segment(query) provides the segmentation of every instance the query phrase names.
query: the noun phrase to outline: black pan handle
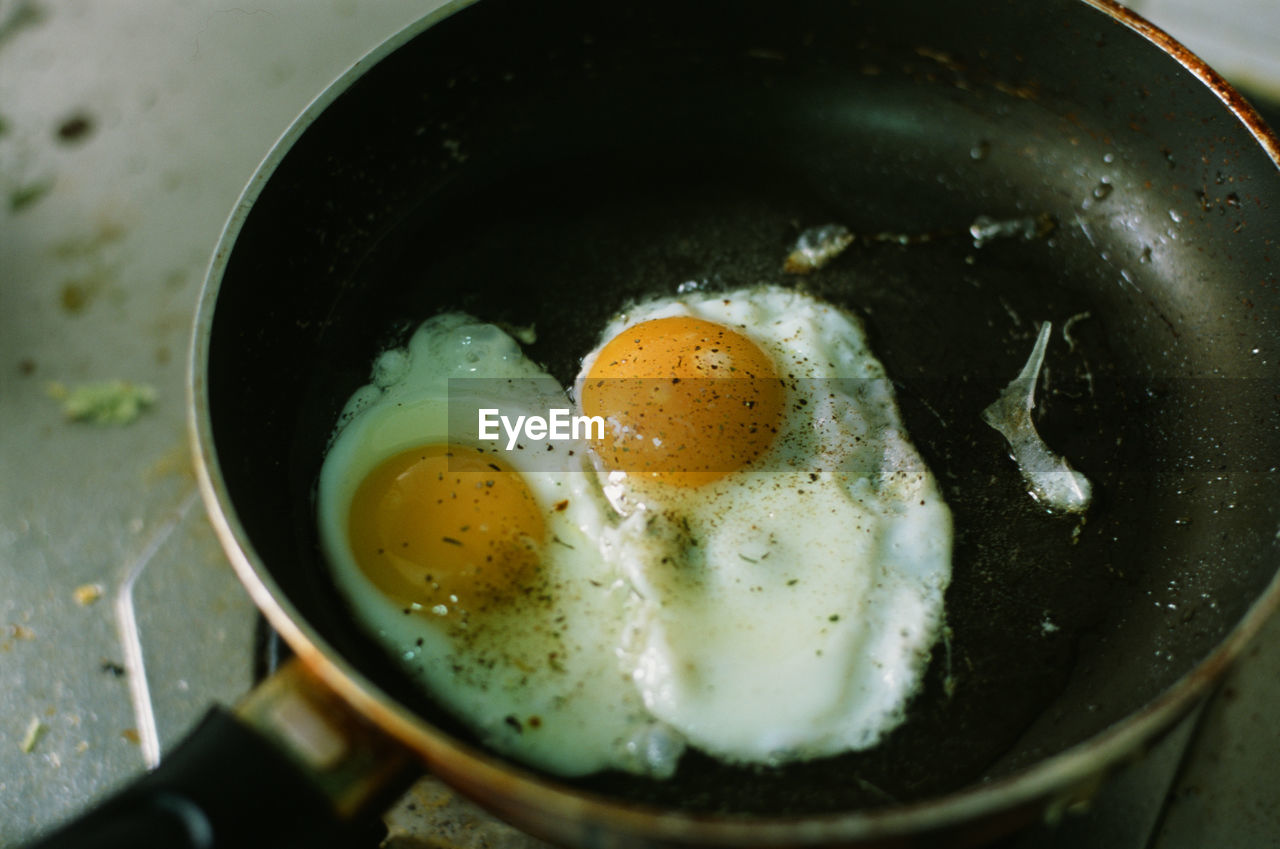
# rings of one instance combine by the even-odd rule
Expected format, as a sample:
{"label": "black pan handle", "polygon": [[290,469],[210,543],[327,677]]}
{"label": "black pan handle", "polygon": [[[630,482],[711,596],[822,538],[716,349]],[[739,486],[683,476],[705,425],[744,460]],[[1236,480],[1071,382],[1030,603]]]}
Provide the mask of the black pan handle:
{"label": "black pan handle", "polygon": [[276,849],[283,847],[345,847],[377,844],[375,830],[380,812],[414,777],[413,761],[401,747],[356,714],[318,682],[295,659],[257,687],[234,712],[217,706],[162,762],[159,767],[81,817],[31,844],[28,849]]}

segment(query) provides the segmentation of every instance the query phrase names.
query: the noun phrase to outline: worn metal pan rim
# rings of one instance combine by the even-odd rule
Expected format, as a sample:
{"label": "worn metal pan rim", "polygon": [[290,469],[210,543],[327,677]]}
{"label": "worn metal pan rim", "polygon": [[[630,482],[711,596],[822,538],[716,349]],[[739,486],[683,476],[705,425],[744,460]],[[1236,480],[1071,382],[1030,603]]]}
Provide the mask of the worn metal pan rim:
{"label": "worn metal pan rim", "polygon": [[[1280,605],[1280,572],[1213,651],[1154,700],[1092,738],[1009,775],[936,798],[885,809],[787,817],[721,816],[683,813],[602,799],[572,790],[440,734],[380,690],[328,644],[300,615],[255,552],[237,515],[217,462],[205,375],[213,317],[221,280],[238,236],[255,201],[293,145],[328,106],[370,68],[434,24],[476,1],[453,0],[373,49],[325,89],[274,144],[243,191],[226,224],[206,274],[194,324],[187,385],[190,439],[200,490],[215,531],[238,576],[270,624],[313,671],[358,712],[369,717],[457,783],[457,770],[465,772],[464,789],[501,787],[503,811],[540,810],[592,827],[641,835],[644,839],[727,845],[817,844],[874,840],[949,829],[981,818],[1021,810],[1027,818],[1044,809],[1052,816],[1088,799],[1105,775],[1138,756],[1198,704]],[[1242,123],[1280,169],[1280,140],[1242,96],[1181,43],[1134,12],[1110,0],[1078,0],[1142,36],[1200,80]]]}

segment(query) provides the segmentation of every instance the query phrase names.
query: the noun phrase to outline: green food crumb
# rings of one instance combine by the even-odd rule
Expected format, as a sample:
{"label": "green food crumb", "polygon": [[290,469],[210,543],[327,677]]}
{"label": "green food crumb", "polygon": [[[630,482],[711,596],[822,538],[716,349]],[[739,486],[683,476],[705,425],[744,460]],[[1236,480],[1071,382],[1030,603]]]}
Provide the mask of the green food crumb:
{"label": "green food crumb", "polygon": [[28,725],[20,744],[21,751],[28,754],[32,752],[39,741],[47,730],[47,726],[36,717],[32,717]]}
{"label": "green food crumb", "polygon": [[10,193],[9,199],[10,211],[15,212],[21,211],[34,204],[52,189],[54,181],[50,178],[45,178],[13,189]]}
{"label": "green food crumb", "polygon": [[50,383],[46,393],[52,398],[61,401],[64,415],[73,421],[84,421],[101,425],[122,425],[131,423],[148,407],[152,405],[156,398],[155,388],[145,384],[136,384],[120,380],[87,383],[70,388],[60,383]]}

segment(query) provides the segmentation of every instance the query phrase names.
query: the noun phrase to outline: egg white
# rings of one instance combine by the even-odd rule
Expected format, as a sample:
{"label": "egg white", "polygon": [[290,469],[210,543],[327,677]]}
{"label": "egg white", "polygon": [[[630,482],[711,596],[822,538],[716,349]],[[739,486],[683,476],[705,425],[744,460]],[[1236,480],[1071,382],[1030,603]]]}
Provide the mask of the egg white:
{"label": "egg white", "polygon": [[[659,777],[671,774],[682,749],[682,740],[649,714],[621,664],[618,648],[630,589],[603,557],[599,543],[610,520],[593,475],[583,473],[584,445],[572,442],[545,443],[535,451],[504,453],[504,458],[523,476],[542,512],[548,541],[537,580],[500,614],[468,619],[460,626],[447,609],[406,608],[387,598],[363,573],[351,553],[346,530],[351,499],[363,478],[387,457],[422,444],[468,441],[458,422],[475,422],[478,407],[498,408],[506,415],[546,415],[549,408],[568,406],[563,392],[547,386],[550,378],[524,356],[517,344],[498,327],[454,312],[427,320],[405,346],[384,353],[375,364],[372,381],[354,394],[344,410],[321,471],[316,497],[321,545],[339,589],[361,624],[443,705],[474,730],[485,745],[537,767],[562,775],[581,775],[610,767]],[[450,393],[450,378],[469,378],[463,389]]]}
{"label": "egg white", "polygon": [[[690,316],[727,325],[756,342],[772,359],[787,388],[786,416],[773,448],[751,465],[696,489],[637,487],[625,472],[601,468],[604,492],[624,520],[601,528],[605,555],[636,589],[628,605],[624,663],[649,712],[683,734],[690,744],[728,761],[774,764],[868,748],[902,722],[942,623],[944,594],[950,578],[951,518],[935,480],[904,432],[889,381],[853,317],[810,296],[773,286],[723,293],[698,293],[636,305],[615,319],[602,333],[600,348],[627,327],[655,318]],[[595,350],[583,360],[578,386],[594,365]]]}

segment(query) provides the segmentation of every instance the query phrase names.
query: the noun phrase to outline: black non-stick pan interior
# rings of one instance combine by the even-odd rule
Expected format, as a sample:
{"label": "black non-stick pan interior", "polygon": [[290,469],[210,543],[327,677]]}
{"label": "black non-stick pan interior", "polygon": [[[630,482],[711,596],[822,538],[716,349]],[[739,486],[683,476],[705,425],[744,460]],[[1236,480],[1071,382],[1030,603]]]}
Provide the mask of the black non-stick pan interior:
{"label": "black non-stick pan interior", "polygon": [[[237,513],[261,562],[311,629],[393,697],[465,740],[466,734],[405,683],[353,623],[328,582],[314,542],[312,487],[338,410],[381,350],[445,307],[538,330],[528,353],[568,382],[608,316],[630,300],[692,284],[709,289],[769,282],[802,286],[859,314],[895,386],[909,432],[940,480],[956,522],[954,576],[947,598],[948,640],[939,644],[908,722],[874,750],[781,769],[740,769],[691,754],[669,783],[607,775],[580,782],[587,790],[689,810],[769,814],[848,810],[929,798],[1017,770],[1083,740],[1145,705],[1209,654],[1273,577],[1280,513],[1277,294],[1272,240],[1279,231],[1277,168],[1213,91],[1152,44],[1084,2],[740,3],[731,14],[699,4],[482,1],[409,41],[348,89],[299,138],[263,187],[228,260],[212,329],[208,382],[217,454]],[[1036,411],[1042,435],[1093,481],[1096,500],[1084,518],[1049,514],[1030,498],[1001,438],[980,415],[1023,365],[1042,321],[1055,323]],[[803,279],[782,274],[782,260],[803,227],[841,222],[859,237],[835,263]],[[978,218],[1036,222],[1029,232],[977,243],[969,229]]]}

